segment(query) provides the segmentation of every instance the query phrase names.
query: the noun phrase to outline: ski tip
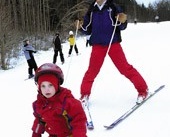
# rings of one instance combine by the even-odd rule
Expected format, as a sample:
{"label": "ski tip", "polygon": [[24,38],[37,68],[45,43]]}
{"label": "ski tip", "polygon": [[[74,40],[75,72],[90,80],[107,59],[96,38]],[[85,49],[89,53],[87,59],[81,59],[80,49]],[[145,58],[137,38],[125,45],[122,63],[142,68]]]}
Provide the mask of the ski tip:
{"label": "ski tip", "polygon": [[88,130],[94,130],[94,127],[88,127],[87,126]]}
{"label": "ski tip", "polygon": [[154,91],[157,92],[164,88],[165,86],[166,85],[162,85],[156,90]]}
{"label": "ski tip", "polygon": [[164,88],[165,86],[166,85],[162,85],[161,87],[160,85],[160,88]]}
{"label": "ski tip", "polygon": [[108,130],[114,128],[114,126],[108,126],[104,125],[104,128]]}
{"label": "ski tip", "polygon": [[28,78],[24,79],[24,81],[31,80],[29,79],[34,79],[34,77],[30,77],[32,78]]}

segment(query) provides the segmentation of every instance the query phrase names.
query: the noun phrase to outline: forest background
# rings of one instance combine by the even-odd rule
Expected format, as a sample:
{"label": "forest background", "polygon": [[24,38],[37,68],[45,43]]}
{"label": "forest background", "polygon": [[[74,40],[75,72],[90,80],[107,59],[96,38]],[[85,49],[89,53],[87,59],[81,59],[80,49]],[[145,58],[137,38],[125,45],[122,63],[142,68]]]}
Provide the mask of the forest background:
{"label": "forest background", "polygon": [[[68,35],[68,31],[72,30],[74,31],[76,30],[75,23],[74,23],[76,19],[81,19],[84,15],[88,8],[89,4],[93,2],[93,0],[0,0],[0,61],[0,69],[5,70],[16,66],[10,62],[14,58],[18,58],[22,53],[22,43],[24,39],[29,39],[36,50],[47,50],[53,46],[52,40],[55,33],[59,32],[63,42],[67,40]],[[134,0],[115,0],[115,3],[119,4],[123,9],[128,16],[128,22],[133,23],[136,19],[138,23],[139,22],[155,22],[155,16],[159,16],[159,21],[170,21],[170,0],[161,0],[158,2],[150,3],[147,7],[143,4],[139,4]]]}

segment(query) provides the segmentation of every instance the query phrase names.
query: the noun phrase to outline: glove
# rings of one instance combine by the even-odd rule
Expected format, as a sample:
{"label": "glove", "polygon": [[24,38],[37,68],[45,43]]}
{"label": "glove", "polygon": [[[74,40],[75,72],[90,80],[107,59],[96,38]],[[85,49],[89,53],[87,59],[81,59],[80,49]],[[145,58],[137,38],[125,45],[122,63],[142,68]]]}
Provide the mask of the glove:
{"label": "glove", "polygon": [[118,16],[118,21],[122,23],[125,23],[127,19],[127,15],[123,13],[119,13],[116,17],[117,18]]}
{"label": "glove", "polygon": [[75,23],[76,28],[79,29],[81,28],[83,24],[83,20],[76,20]]}

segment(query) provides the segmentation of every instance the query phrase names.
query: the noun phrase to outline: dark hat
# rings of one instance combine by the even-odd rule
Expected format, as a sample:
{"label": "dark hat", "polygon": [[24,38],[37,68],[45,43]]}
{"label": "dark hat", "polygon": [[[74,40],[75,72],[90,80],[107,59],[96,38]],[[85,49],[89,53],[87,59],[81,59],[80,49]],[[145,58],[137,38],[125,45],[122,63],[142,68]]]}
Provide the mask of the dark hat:
{"label": "dark hat", "polygon": [[59,36],[59,32],[55,32],[57,33],[54,35]]}
{"label": "dark hat", "polygon": [[22,42],[26,42],[30,40],[26,39]]}

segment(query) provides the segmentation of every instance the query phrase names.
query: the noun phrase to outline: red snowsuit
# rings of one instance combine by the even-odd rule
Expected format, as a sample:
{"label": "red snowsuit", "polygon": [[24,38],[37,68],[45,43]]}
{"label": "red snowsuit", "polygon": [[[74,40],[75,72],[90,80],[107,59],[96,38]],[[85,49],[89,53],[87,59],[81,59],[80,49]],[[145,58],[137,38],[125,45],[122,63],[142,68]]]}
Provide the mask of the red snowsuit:
{"label": "red snowsuit", "polygon": [[34,114],[35,118],[34,123],[32,128],[33,132],[33,133],[32,137],[41,137],[45,130],[51,137],[53,136],[56,137],[87,137],[86,134],[86,117],[83,109],[80,102],[74,98],[69,90],[65,88],[61,87],[59,92],[52,97],[47,99],[40,93],[38,94],[37,99],[33,104]]}

